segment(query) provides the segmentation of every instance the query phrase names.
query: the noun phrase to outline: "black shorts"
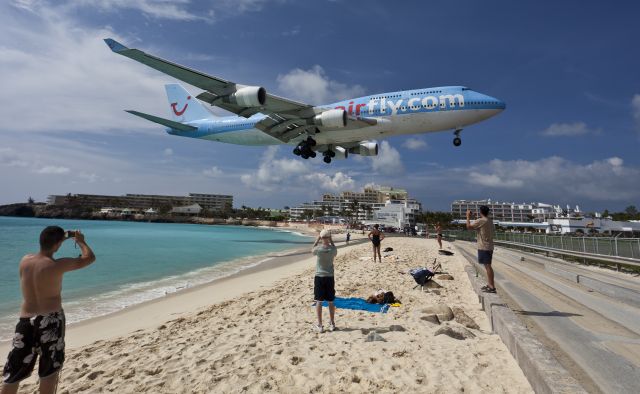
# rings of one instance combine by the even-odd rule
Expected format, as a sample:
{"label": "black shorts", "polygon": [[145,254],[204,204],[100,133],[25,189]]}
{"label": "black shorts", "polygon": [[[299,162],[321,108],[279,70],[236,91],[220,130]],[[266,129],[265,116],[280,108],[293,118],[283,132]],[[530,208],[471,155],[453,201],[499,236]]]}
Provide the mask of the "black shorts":
{"label": "black shorts", "polygon": [[4,383],[10,384],[19,382],[31,375],[38,357],[40,355],[38,374],[42,379],[60,370],[64,362],[65,342],[64,343],[66,319],[63,310],[45,315],[28,318],[20,318],[16,326],[12,347],[3,371]]}
{"label": "black shorts", "polygon": [[314,276],[314,301],[324,301],[333,302],[335,299],[335,284],[334,277],[324,277]]}
{"label": "black shorts", "polygon": [[479,264],[486,265],[490,265],[492,262],[492,257],[493,251],[491,250],[478,250],[478,260]]}

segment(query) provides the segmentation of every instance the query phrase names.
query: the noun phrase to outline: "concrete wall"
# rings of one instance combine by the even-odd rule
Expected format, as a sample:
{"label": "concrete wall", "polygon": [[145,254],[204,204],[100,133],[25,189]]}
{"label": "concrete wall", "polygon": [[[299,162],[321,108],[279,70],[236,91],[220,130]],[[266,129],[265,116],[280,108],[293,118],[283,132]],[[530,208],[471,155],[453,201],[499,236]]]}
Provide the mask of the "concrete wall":
{"label": "concrete wall", "polygon": [[491,322],[493,332],[498,334],[509,350],[527,378],[536,393],[587,393],[584,389],[525,326],[497,294],[482,293],[480,289],[484,284],[478,276],[478,272],[485,272],[477,270],[477,264],[471,263],[465,269],[474,290],[478,295],[483,308]]}

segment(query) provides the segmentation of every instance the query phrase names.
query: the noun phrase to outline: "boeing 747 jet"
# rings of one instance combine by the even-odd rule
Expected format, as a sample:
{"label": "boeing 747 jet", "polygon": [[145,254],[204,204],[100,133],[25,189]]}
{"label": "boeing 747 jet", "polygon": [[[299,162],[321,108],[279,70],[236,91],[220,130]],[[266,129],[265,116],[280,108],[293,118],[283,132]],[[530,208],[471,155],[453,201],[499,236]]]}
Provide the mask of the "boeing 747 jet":
{"label": "boeing 747 jet", "polygon": [[[391,92],[350,99],[331,104],[316,106],[280,97],[267,92],[263,87],[242,85],[203,73],[154,56],[137,49],[130,49],[112,39],[104,39],[113,52],[132,59],[203,90],[203,92],[194,97],[178,83],[165,85],[171,112],[171,120],[131,110],[126,112],[167,127],[167,134],[242,145],[263,145],[286,144],[294,146],[293,153],[305,159],[312,158],[321,153],[325,162],[329,163],[334,159],[346,159],[350,153],[373,157],[378,154],[378,144],[374,140],[396,135],[406,135],[449,130],[454,133],[453,145],[461,145],[460,133],[464,127],[477,123],[496,115],[506,108],[503,101],[461,86],[449,86]],[[217,117],[206,108],[205,103],[232,112],[238,116]]]}

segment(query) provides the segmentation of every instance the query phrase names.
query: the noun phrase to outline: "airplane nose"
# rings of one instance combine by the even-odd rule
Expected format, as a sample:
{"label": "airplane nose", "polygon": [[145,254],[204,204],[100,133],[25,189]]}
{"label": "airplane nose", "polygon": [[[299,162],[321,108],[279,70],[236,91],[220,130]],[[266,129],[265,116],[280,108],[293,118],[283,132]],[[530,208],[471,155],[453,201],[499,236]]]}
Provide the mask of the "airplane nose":
{"label": "airplane nose", "polygon": [[489,96],[490,102],[492,102],[494,105],[496,109],[504,110],[506,107],[506,103],[503,101],[496,98],[492,97]]}

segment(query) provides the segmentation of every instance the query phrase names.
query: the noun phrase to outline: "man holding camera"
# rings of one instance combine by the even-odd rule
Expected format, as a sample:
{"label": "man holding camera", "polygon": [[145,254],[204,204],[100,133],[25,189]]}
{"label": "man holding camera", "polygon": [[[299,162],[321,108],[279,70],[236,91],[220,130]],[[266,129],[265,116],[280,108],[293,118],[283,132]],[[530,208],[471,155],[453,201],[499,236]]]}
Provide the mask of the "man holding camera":
{"label": "man holding camera", "polygon": [[483,205],[479,207],[481,217],[471,223],[471,210],[467,210],[466,215],[466,228],[470,230],[476,230],[477,234],[478,259],[478,263],[484,266],[487,274],[487,285],[482,287],[482,291],[488,293],[496,293],[496,290],[494,280],[494,273],[491,265],[492,263],[492,256],[494,248],[493,242],[494,236],[494,225],[491,217],[489,217],[490,211],[489,207]]}
{"label": "man holding camera", "polygon": [[[65,338],[65,316],[62,307],[61,293],[63,276],[66,272],[83,268],[95,261],[95,255],[85,241],[84,236],[80,231],[65,231],[57,226],[49,226],[40,233],[40,251],[36,254],[28,254],[23,257],[19,266],[20,280],[23,297],[19,321],[16,326],[12,349],[4,366],[2,394],[17,393],[20,381],[31,375],[38,356],[40,357],[38,371],[40,379],[40,393],[55,393],[57,386],[59,374],[64,362]],[[82,254],[76,258],[61,258],[57,259],[53,257],[65,240],[71,237],[80,248]]]}
{"label": "man holding camera", "polygon": [[316,303],[316,312],[318,323],[314,328],[319,334],[324,331],[322,323],[322,305],[324,301],[328,301],[328,306],[330,318],[329,331],[333,331],[336,329],[335,324],[335,306],[334,304],[335,296],[334,266],[333,262],[337,254],[337,249],[328,230],[322,230],[315,242],[312,249],[312,254],[317,256],[316,267],[316,271],[314,279],[314,299]]}

